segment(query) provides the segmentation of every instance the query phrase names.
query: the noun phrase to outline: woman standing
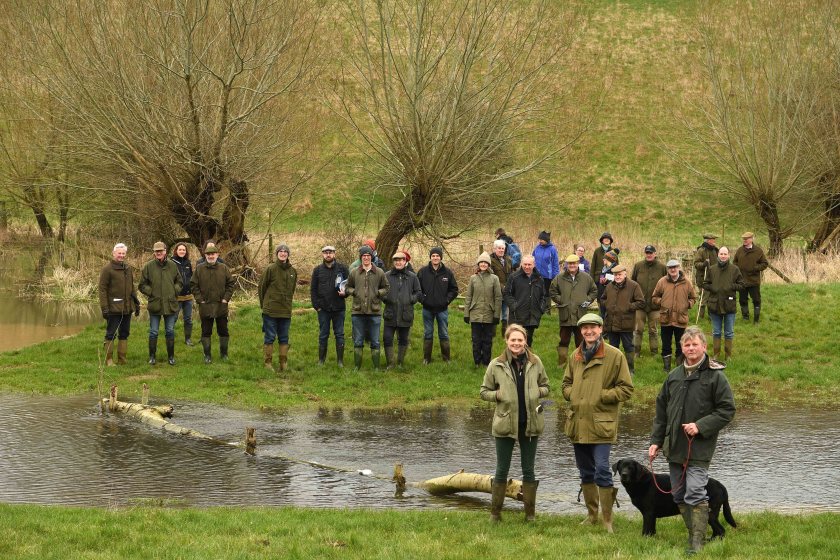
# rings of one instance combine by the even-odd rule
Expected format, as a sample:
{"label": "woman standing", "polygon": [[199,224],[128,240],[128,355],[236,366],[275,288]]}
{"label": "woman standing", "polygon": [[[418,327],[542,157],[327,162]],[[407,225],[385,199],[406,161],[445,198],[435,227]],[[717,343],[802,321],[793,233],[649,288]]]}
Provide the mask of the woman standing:
{"label": "woman standing", "polygon": [[499,323],[501,315],[502,295],[499,278],[490,271],[490,258],[488,252],[483,252],[477,260],[478,271],[471,276],[465,298],[464,321],[471,326],[474,365],[489,365],[491,358],[493,337],[495,325]]}
{"label": "woman standing", "polygon": [[193,297],[191,293],[190,284],[193,271],[190,259],[187,245],[182,242],[175,245],[172,256],[172,260],[176,265],[182,281],[182,288],[177,297],[179,308],[179,312],[183,314],[185,344],[188,346],[194,346],[191,337],[193,325],[192,319]]}
{"label": "woman standing", "polygon": [[264,342],[264,367],[273,371],[272,359],[274,339],[278,340],[279,348],[279,371],[286,371],[289,347],[289,333],[291,321],[293,297],[297,283],[297,276],[296,269],[289,262],[290,250],[286,244],[281,244],[275,249],[276,261],[268,266],[261,279],[259,287],[259,300],[262,311]]}
{"label": "woman standing", "polygon": [[496,470],[492,482],[491,521],[497,522],[501,520],[501,510],[504,502],[510,465],[515,442],[519,441],[522,473],[522,493],[527,521],[534,521],[536,492],[538,485],[534,471],[537,441],[544,428],[543,408],[539,400],[549,395],[549,381],[540,358],[531,352],[526,345],[527,332],[524,327],[512,323],[505,332],[507,349],[487,367],[480,392],[481,399],[496,403],[492,426],[492,434],[495,438],[496,456]]}

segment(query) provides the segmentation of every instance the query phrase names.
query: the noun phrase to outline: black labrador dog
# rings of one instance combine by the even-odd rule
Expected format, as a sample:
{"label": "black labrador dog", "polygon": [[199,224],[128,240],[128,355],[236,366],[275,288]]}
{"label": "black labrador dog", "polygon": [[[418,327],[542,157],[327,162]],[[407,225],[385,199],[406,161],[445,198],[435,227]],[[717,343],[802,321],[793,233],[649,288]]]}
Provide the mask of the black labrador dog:
{"label": "black labrador dog", "polygon": [[[613,474],[619,474],[621,482],[631,499],[632,504],[643,514],[643,536],[656,535],[656,518],[681,515],[671,495],[660,492],[654,484],[651,471],[647,467],[632,459],[621,459],[612,466]],[[722,538],[725,534],[725,530],[718,517],[722,507],[725,519],[730,526],[737,527],[728,502],[728,492],[723,484],[710,477],[706,487],[709,500],[709,524],[712,529],[712,538]],[[656,482],[662,490],[667,491],[671,489],[670,477],[666,474],[656,474]]]}

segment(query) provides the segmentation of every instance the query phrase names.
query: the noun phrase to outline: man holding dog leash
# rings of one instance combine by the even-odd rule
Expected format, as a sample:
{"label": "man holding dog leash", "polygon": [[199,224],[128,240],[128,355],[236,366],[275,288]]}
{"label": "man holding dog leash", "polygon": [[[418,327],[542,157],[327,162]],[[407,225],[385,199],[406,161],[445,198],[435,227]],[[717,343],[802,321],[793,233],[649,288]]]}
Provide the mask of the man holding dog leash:
{"label": "man holding dog leash", "polygon": [[705,542],[709,513],[709,504],[706,489],[709,467],[715,450],[718,433],[733,420],[735,412],[734,396],[724,372],[725,366],[713,360],[706,353],[706,337],[700,328],[693,326],[687,328],[680,341],[684,357],[683,364],[674,369],[666,379],[656,400],[656,412],[650,441],[649,456],[651,463],[661,449],[668,460],[673,498],[681,513],[688,531],[689,553],[695,553],[701,550]]}

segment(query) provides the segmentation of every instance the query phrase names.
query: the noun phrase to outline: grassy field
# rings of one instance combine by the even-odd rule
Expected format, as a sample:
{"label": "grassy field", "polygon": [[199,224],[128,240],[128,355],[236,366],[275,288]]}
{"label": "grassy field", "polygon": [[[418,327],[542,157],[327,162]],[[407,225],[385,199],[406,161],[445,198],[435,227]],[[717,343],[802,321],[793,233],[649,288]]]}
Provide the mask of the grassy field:
{"label": "grassy field", "polygon": [[[599,527],[579,527],[580,516],[539,515],[534,525],[525,525],[519,504],[504,513],[501,525],[492,526],[483,512],[397,512],[393,511],[277,509],[163,509],[143,507],[118,510],[79,508],[0,505],[1,557],[12,559],[116,559],[129,558],[204,559],[321,558],[352,559],[482,559],[515,556],[537,559],[563,557],[656,559],[684,558],[685,528],[677,517],[659,521],[655,538],[641,537],[641,517],[617,515],[614,535],[608,535]],[[735,514],[740,527],[728,530],[725,540],[708,544],[699,558],[722,558],[737,559],[792,558],[827,559],[836,557],[836,535],[840,528],[840,516],[832,514],[782,515],[771,513]]]}
{"label": "grassy field", "polygon": [[[178,325],[177,365],[171,368],[162,359],[157,366],[148,366],[146,336],[149,321],[133,321],[128,366],[101,368],[102,387],[118,384],[122,396],[129,400],[139,397],[144,381],[158,398],[174,398],[209,402],[249,409],[281,409],[316,407],[421,408],[441,405],[480,406],[477,393],[484,371],[472,366],[469,331],[456,310],[449,315],[454,360],[446,366],[437,359],[431,366],[422,366],[422,324],[417,311],[406,366],[389,371],[372,371],[368,350],[361,372],[336,369],[332,343],[325,367],[317,367],[317,319],[314,313],[304,311],[292,319],[290,369],[282,377],[262,368],[261,314],[256,306],[247,305],[237,308],[231,323],[231,361],[204,366],[200,346],[184,347]],[[840,363],[835,359],[833,330],[813,323],[814,313],[840,306],[840,284],[765,286],[762,322],[757,325],[737,319],[734,357],[727,370],[740,406],[759,408],[781,405],[829,407],[840,397]],[[25,393],[72,394],[97,392],[104,327],[96,324],[74,338],[53,341],[0,355],[0,391]],[[663,379],[661,357],[650,355],[645,342],[641,360],[637,360],[636,392],[629,405],[634,408],[650,406]],[[535,337],[535,350],[543,359],[557,398],[562,376],[556,364],[557,318],[546,315]],[[352,345],[349,341],[344,361],[352,367]],[[493,352],[502,352],[501,339],[497,336]],[[166,356],[162,341],[158,353]],[[349,317],[345,329],[350,336]],[[703,325],[710,332],[707,320]]]}

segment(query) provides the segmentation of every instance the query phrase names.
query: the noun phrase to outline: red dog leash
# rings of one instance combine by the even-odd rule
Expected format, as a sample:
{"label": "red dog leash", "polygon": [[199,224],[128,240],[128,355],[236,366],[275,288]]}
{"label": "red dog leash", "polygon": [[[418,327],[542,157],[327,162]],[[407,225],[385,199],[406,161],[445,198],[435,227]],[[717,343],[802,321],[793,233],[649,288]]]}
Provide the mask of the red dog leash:
{"label": "red dog leash", "polygon": [[667,494],[672,494],[684,484],[687,468],[691,453],[691,446],[695,435],[687,438],[688,440],[688,448],[686,460],[683,464],[682,474],[678,485],[669,491],[663,490],[658,484],[653,466],[653,458],[649,458],[649,469],[652,475],[653,481],[655,486],[660,493]]}

